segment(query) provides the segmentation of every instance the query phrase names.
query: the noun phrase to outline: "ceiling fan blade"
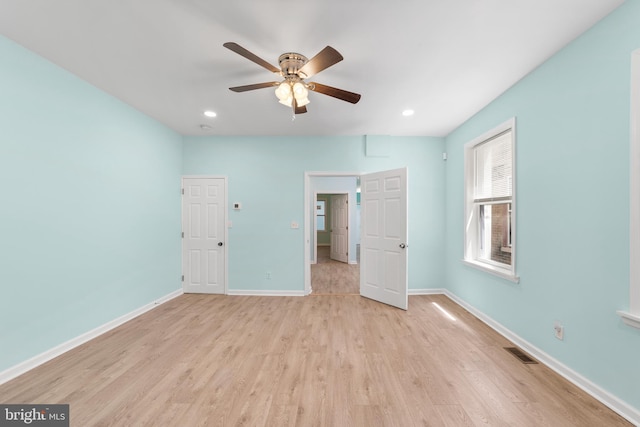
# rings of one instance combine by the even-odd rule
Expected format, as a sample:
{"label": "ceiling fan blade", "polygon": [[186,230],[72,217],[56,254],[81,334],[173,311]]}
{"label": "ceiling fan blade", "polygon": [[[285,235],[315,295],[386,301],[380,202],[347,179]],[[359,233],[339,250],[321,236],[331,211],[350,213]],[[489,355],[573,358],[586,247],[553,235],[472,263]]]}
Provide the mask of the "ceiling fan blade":
{"label": "ceiling fan blade", "polygon": [[278,86],[280,84],[277,82],[264,82],[266,83],[262,83],[240,86],[228,88],[232,91],[237,92],[243,92],[248,91],[265,88]]}
{"label": "ceiling fan blade", "polygon": [[244,57],[274,73],[278,74],[282,71],[261,58],[234,42],[225,42],[223,46]]}
{"label": "ceiling fan blade", "polygon": [[305,75],[301,78],[308,78],[339,62],[344,59],[342,55],[332,47],[326,46],[325,48],[307,62],[297,73]]}
{"label": "ceiling fan blade", "polygon": [[310,90],[320,93],[355,104],[360,100],[361,96],[360,94],[355,93],[340,89],[329,86],[324,85],[317,83],[309,83],[308,88]]}
{"label": "ceiling fan blade", "polygon": [[298,106],[297,101],[295,97],[293,97],[292,102],[292,106],[294,114],[294,118],[296,114],[302,114],[307,112],[306,106]]}

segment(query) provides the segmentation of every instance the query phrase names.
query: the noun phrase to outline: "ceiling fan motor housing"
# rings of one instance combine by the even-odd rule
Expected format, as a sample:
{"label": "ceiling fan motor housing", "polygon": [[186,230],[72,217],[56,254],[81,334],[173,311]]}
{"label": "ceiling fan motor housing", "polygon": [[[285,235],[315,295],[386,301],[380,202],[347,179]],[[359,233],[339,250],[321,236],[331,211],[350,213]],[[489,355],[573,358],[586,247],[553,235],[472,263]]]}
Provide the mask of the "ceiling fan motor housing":
{"label": "ceiling fan motor housing", "polygon": [[299,75],[299,70],[308,62],[308,58],[303,55],[298,53],[285,53],[281,55],[278,60],[281,68],[283,77],[288,78],[296,77],[302,79],[306,77],[303,73]]}

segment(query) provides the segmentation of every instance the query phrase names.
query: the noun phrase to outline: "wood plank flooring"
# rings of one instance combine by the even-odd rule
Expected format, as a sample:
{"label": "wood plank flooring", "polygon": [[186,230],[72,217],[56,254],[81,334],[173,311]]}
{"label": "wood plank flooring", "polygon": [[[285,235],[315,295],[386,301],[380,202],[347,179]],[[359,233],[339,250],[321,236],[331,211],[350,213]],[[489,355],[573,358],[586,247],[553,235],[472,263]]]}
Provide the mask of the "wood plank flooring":
{"label": "wood plank flooring", "polygon": [[[525,365],[502,348],[512,344],[444,296],[411,296],[407,312],[357,296],[264,297],[192,295],[177,298],[1,386],[0,403],[69,403],[72,426],[488,426],[628,426],[625,420],[542,365]],[[457,319],[449,320],[433,303],[436,303]]]}
{"label": "wood plank flooring", "polygon": [[360,290],[359,274],[360,265],[348,264],[330,259],[330,246],[319,246],[317,249],[317,263],[311,265],[311,281],[312,293],[315,295],[358,295]]}

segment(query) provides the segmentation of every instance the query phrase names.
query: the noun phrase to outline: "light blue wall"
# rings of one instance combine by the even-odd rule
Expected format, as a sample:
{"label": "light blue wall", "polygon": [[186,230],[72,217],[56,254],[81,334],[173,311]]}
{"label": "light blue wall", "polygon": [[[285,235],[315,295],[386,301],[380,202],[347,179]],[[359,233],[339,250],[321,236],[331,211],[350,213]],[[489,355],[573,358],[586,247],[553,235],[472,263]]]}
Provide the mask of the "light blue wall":
{"label": "light blue wall", "polygon": [[181,137],[130,107],[5,38],[0,37],[0,190],[2,196],[0,214],[0,372],[180,288],[180,209]]}
{"label": "light blue wall", "polygon": [[[629,306],[629,158],[630,54],[640,46],[640,0],[629,0],[608,17],[548,61],[447,137],[446,204],[446,276],[448,287],[452,292],[572,369],[636,407],[640,409],[640,332],[623,325],[615,311]],[[462,265],[463,249],[463,144],[513,116],[517,118],[517,272],[521,278],[520,284],[514,284]],[[557,319],[565,325],[565,341],[555,340],[552,327]]]}
{"label": "light blue wall", "polygon": [[[445,139],[424,137],[375,137],[376,149],[390,157],[366,157],[364,137],[181,137],[156,122],[4,38],[0,38],[0,192],[3,202],[0,211],[0,371],[180,288],[180,174],[221,174],[229,177],[229,202],[242,202],[243,210],[229,210],[229,289],[303,290],[303,229],[290,229],[291,220],[304,224],[304,171],[369,172],[408,166],[409,174],[409,287],[415,289],[448,287],[452,292],[558,360],[635,407],[640,407],[639,331],[624,326],[614,311],[628,307],[629,249],[629,71],[631,51],[640,47],[640,0],[629,1],[446,138],[447,163],[442,161]],[[516,285],[463,266],[463,144],[513,116],[517,116],[517,262],[521,283]],[[565,324],[565,341],[555,340],[552,328],[555,319]]]}
{"label": "light blue wall", "polygon": [[[290,229],[291,220],[304,224],[304,171],[371,172],[408,166],[410,252],[409,257],[409,288],[443,288],[443,265],[444,261],[443,240],[444,163],[442,157],[444,142],[442,138],[417,137],[378,137],[386,142],[390,157],[365,157],[365,137],[184,137],[183,174],[215,174],[228,176],[229,202],[242,202],[243,210],[229,212],[233,227],[229,231],[229,289],[276,290],[304,290],[304,229]],[[272,272],[272,280],[266,279],[266,271]]]}

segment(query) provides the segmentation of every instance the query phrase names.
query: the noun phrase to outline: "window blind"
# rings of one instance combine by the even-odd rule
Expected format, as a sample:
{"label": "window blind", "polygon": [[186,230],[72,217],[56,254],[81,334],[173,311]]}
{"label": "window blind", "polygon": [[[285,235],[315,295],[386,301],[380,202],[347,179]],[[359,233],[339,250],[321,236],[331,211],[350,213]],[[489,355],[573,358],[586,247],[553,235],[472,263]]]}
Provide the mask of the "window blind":
{"label": "window blind", "polygon": [[479,202],[489,202],[509,200],[512,196],[512,131],[508,130],[479,145],[474,149],[475,159],[475,178],[474,201]]}

